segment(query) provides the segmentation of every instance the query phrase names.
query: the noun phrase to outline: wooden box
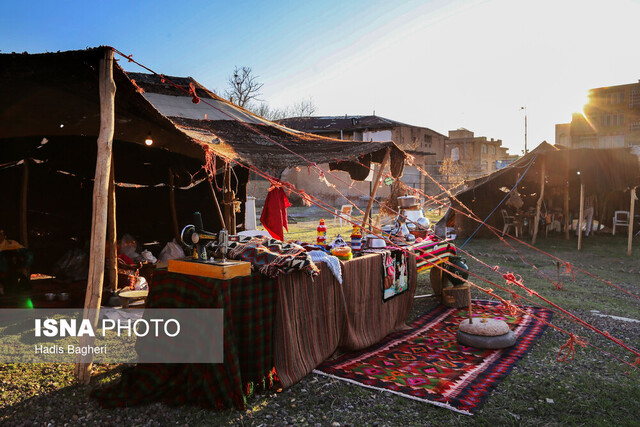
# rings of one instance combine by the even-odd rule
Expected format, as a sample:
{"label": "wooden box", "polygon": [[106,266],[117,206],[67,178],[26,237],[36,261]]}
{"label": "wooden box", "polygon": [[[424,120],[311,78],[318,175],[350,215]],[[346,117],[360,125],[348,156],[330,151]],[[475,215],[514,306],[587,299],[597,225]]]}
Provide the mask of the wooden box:
{"label": "wooden box", "polygon": [[249,276],[251,273],[251,265],[249,262],[232,260],[227,260],[223,263],[220,261],[201,261],[190,258],[185,258],[181,259],[173,259],[168,261],[168,271],[178,273],[212,278],[226,280],[241,276]]}
{"label": "wooden box", "polygon": [[470,300],[470,285],[461,285],[463,286],[447,287],[442,289],[442,302],[445,306],[453,308],[459,308],[468,307]]}

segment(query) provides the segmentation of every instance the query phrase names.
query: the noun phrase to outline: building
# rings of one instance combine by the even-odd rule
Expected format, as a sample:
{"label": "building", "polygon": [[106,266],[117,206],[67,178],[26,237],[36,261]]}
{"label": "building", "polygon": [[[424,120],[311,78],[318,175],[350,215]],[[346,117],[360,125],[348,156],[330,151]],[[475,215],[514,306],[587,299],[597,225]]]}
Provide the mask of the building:
{"label": "building", "polygon": [[572,148],[604,148],[627,147],[640,144],[640,81],[636,83],[591,89],[588,96],[588,103],[584,106],[583,113],[574,113],[570,123],[556,125],[556,144]]}
{"label": "building", "polygon": [[459,182],[485,175],[505,166],[514,160],[518,156],[509,156],[507,147],[502,147],[502,140],[487,139],[486,137],[476,137],[473,132],[463,128],[449,131],[449,136],[445,146],[445,168],[443,168],[443,179],[448,185],[453,186]]}
{"label": "building", "polygon": [[434,182],[419,171],[418,167],[424,170],[435,179],[439,180],[439,168],[444,158],[446,136],[428,128],[406,124],[374,115],[368,116],[332,116],[289,118],[280,120],[279,123],[293,129],[339,139],[361,141],[393,141],[401,148],[414,157],[414,166],[407,164],[404,170],[402,181],[414,188],[418,188],[429,194],[438,194],[442,191]]}

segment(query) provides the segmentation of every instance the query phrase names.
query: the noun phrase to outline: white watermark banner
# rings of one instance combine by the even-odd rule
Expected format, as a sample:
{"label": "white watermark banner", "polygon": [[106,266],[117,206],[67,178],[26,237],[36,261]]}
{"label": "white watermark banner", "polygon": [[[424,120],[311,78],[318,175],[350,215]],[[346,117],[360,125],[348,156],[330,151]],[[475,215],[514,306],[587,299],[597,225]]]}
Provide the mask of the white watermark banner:
{"label": "white watermark banner", "polygon": [[74,363],[81,357],[92,356],[95,363],[223,363],[224,331],[223,309],[122,309],[104,308],[97,313],[92,309],[84,319],[82,310],[72,309],[0,309],[0,363]]}

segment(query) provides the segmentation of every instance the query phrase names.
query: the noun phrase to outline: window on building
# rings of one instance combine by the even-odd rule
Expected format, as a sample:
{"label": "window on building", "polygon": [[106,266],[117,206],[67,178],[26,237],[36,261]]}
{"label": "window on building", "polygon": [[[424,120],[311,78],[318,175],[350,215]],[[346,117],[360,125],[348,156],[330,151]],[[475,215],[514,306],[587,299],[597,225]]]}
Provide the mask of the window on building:
{"label": "window on building", "polygon": [[497,154],[496,153],[496,147],[494,146],[492,146],[492,150],[491,150],[493,155]]}
{"label": "window on building", "polygon": [[630,94],[629,107],[631,107],[631,108],[635,106],[640,105],[640,90],[638,89],[633,89]]}
{"label": "window on building", "polygon": [[430,135],[425,134],[424,137],[424,147],[427,148],[431,148],[432,144],[432,136]]}
{"label": "window on building", "polygon": [[482,154],[486,154],[488,153],[488,149],[486,144],[482,144]]}

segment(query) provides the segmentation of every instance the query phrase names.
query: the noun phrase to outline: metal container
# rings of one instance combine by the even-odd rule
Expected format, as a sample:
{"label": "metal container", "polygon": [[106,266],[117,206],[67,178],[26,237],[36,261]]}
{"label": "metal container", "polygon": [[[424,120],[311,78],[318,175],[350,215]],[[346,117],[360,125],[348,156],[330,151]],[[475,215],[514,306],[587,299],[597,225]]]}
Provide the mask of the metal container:
{"label": "metal container", "polygon": [[47,301],[51,301],[55,300],[56,296],[56,294],[54,293],[45,293],[45,298]]}
{"label": "metal container", "polygon": [[454,286],[459,286],[464,285],[469,276],[469,269],[466,263],[466,260],[458,256],[450,256],[449,259],[449,263],[444,267],[446,271],[445,275]]}
{"label": "metal container", "polygon": [[399,208],[408,208],[417,206],[419,203],[417,197],[413,196],[403,196],[397,198]]}
{"label": "metal container", "polygon": [[61,301],[65,301],[69,300],[69,293],[63,292],[65,293],[61,293],[57,294],[57,299]]}
{"label": "metal container", "polygon": [[366,239],[366,247],[369,248],[385,248],[387,245],[386,241],[378,236],[374,235],[368,235]]}

